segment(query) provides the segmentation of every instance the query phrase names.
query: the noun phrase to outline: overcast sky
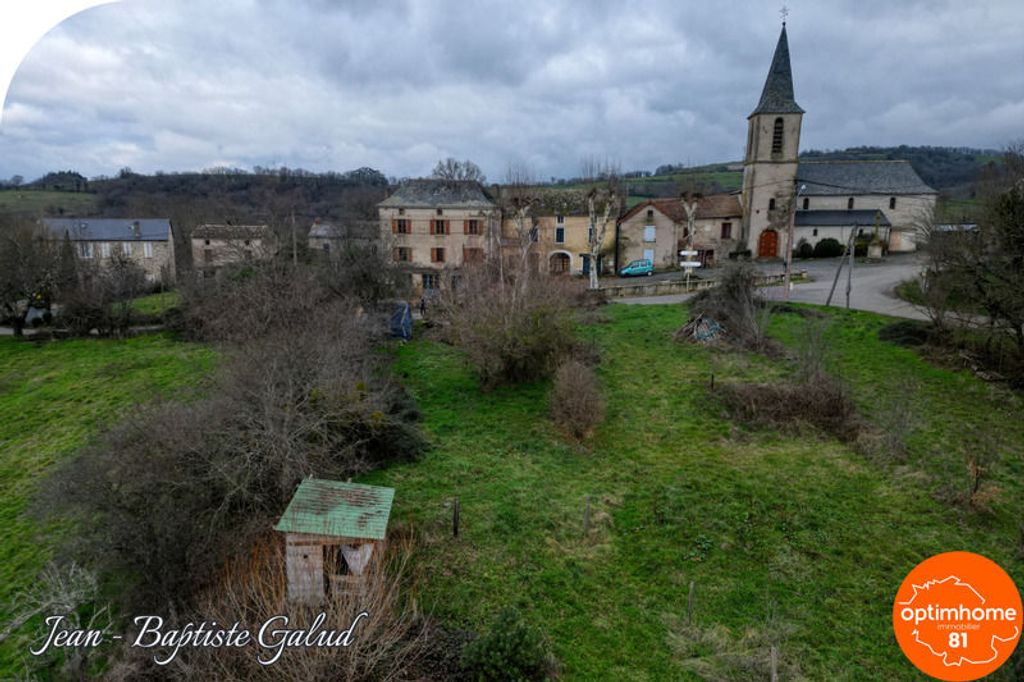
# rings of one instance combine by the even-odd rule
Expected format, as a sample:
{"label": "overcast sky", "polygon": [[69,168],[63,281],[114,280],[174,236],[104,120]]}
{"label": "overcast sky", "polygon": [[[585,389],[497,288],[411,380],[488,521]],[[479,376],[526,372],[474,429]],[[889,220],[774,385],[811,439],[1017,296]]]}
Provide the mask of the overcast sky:
{"label": "overcast sky", "polygon": [[[128,0],[77,14],[46,35],[23,61],[6,98],[0,135],[0,178],[20,174],[30,179],[50,170],[72,168],[88,176],[114,174],[125,165],[142,172],[282,165],[320,171],[370,166],[397,177],[427,174],[439,157],[474,159],[492,180],[500,180],[509,161],[527,164],[540,177],[575,175],[583,157],[608,158],[627,170],[680,162],[697,164],[742,158],[747,116],[757,103],[780,29],[778,7],[772,2],[658,2],[523,0],[499,2],[329,0]],[[1024,6],[1020,0],[974,2],[832,1],[791,0],[788,28],[797,101],[805,110],[801,149],[894,144],[1000,147],[1024,136]]]}

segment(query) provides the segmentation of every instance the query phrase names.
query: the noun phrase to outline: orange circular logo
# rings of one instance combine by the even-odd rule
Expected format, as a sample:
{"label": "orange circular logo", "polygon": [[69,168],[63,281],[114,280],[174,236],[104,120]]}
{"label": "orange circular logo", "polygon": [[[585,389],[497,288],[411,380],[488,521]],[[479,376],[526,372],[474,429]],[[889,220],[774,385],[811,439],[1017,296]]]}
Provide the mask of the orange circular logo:
{"label": "orange circular logo", "polygon": [[908,574],[897,593],[893,608],[893,624],[897,641],[907,658],[921,671],[937,679],[949,681],[975,680],[993,672],[1009,658],[1020,639],[1022,628],[1022,604],[1020,595],[1010,576],[996,563],[980,555],[968,552],[950,552],[934,556],[920,563]]}

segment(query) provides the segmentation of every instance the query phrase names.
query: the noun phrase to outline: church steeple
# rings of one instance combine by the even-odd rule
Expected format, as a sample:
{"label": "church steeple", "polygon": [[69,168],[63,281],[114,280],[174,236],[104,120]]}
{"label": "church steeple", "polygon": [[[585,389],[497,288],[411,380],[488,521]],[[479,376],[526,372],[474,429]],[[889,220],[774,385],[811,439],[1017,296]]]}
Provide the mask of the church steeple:
{"label": "church steeple", "polygon": [[795,102],[793,90],[793,82],[786,29],[784,22],[773,58],[758,105],[750,116],[761,114],[801,114],[805,111]]}

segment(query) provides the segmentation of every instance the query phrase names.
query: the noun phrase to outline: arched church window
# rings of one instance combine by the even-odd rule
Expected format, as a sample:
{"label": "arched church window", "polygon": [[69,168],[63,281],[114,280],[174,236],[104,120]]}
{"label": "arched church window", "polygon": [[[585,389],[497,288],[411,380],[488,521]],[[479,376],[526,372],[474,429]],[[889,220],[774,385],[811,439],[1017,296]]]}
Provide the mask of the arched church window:
{"label": "arched church window", "polygon": [[770,198],[769,201],[769,210],[775,210],[776,206],[776,202],[775,198]]}
{"label": "arched church window", "polygon": [[809,209],[809,198],[804,197],[806,198],[803,198],[802,207],[805,210]]}
{"label": "arched church window", "polygon": [[784,123],[782,117],[777,117],[774,122],[774,126],[772,142],[772,154],[781,154],[783,146]]}
{"label": "arched church window", "polygon": [[848,210],[852,210],[854,207],[854,197],[849,197],[848,202]]}
{"label": "arched church window", "polygon": [[896,197],[890,197],[889,202],[889,209],[892,209],[891,210],[896,208]]}

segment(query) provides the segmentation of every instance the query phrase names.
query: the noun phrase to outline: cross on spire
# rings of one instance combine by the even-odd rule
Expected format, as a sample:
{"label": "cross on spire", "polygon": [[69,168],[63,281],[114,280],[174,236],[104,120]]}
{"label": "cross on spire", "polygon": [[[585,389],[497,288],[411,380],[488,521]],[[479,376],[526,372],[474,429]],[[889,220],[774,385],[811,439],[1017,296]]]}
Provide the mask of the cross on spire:
{"label": "cross on spire", "polygon": [[787,18],[789,14],[789,10],[785,4],[783,4],[779,12],[782,20],[783,27],[785,27]]}

